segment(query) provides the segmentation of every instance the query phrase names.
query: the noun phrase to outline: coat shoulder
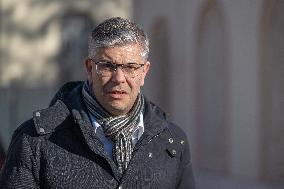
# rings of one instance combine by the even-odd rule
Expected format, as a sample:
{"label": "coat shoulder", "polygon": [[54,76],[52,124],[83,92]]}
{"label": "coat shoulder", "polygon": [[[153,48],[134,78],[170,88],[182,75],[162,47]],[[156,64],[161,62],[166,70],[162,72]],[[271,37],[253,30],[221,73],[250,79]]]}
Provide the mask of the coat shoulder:
{"label": "coat shoulder", "polygon": [[35,137],[38,136],[35,126],[33,119],[32,118],[28,120],[21,124],[14,132],[12,138],[13,139],[19,138],[21,136],[26,135],[31,137]]}
{"label": "coat shoulder", "polygon": [[171,122],[168,122],[168,127],[172,135],[173,135],[181,140],[186,140],[187,138],[186,134],[183,129],[179,126]]}
{"label": "coat shoulder", "polygon": [[9,155],[11,151],[18,151],[18,149],[20,149],[26,146],[30,146],[30,142],[39,137],[39,136],[35,128],[33,119],[29,119],[20,125],[14,132],[12,136],[8,151],[8,153]]}

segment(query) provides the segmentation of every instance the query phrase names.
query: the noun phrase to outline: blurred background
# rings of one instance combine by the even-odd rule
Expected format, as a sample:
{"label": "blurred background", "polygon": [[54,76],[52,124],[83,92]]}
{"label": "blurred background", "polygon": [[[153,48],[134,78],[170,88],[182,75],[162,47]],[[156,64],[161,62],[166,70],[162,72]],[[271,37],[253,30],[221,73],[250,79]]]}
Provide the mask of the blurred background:
{"label": "blurred background", "polygon": [[187,133],[191,148],[197,188],[202,189],[284,189],[284,0],[132,0],[64,0],[58,1],[36,0],[1,0],[0,91],[0,167],[3,162],[13,131],[24,121],[30,118],[34,110],[46,108],[54,93],[64,82],[72,80],[84,80],[83,60],[87,53],[87,44],[88,32],[101,21],[112,16],[119,16],[132,19],[138,23],[148,32],[150,39],[150,52],[151,70],[148,76],[144,90],[148,97],[166,111],[172,120],[181,126]]}

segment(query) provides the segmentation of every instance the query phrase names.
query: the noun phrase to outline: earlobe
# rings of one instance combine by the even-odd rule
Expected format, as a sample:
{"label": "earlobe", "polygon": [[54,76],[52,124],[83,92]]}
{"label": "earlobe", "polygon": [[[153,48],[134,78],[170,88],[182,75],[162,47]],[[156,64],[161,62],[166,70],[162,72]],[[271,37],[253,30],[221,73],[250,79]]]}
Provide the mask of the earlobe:
{"label": "earlobe", "polygon": [[88,58],[86,58],[84,62],[85,66],[85,71],[86,69],[87,74],[90,74],[92,70],[91,60]]}
{"label": "earlobe", "polygon": [[91,77],[92,73],[92,61],[88,58],[86,58],[84,62],[85,66],[85,69],[87,73],[88,80],[90,81],[90,80],[92,76]]}
{"label": "earlobe", "polygon": [[144,66],[143,71],[143,78],[141,80],[141,86],[145,85],[144,84],[145,78],[150,68],[150,63],[151,62],[147,61]]}
{"label": "earlobe", "polygon": [[145,77],[148,72],[150,68],[150,62],[148,60],[145,64],[144,69]]}

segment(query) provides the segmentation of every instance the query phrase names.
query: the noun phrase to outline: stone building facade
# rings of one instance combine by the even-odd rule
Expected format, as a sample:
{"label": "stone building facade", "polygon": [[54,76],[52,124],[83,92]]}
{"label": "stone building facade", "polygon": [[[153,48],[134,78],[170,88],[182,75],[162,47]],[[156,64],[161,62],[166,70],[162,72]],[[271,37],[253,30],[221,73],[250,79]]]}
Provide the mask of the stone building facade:
{"label": "stone building facade", "polygon": [[144,89],[151,99],[166,109],[172,118],[184,128],[190,138],[194,165],[197,178],[198,188],[284,188],[284,118],[283,114],[284,108],[284,0],[175,0],[158,0],[154,1],[148,0],[141,1],[137,0],[133,3],[134,11],[134,18],[149,32],[152,43],[150,58],[152,62],[152,69],[148,78],[148,84]]}

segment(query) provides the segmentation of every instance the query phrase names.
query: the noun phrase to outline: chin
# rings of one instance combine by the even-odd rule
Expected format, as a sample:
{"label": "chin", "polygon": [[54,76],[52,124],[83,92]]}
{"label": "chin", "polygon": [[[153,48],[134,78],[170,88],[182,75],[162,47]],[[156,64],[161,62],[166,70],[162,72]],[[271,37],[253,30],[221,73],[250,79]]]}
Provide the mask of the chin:
{"label": "chin", "polygon": [[113,103],[109,104],[110,113],[117,115],[123,115],[127,114],[129,110],[127,110],[126,106],[119,103]]}

